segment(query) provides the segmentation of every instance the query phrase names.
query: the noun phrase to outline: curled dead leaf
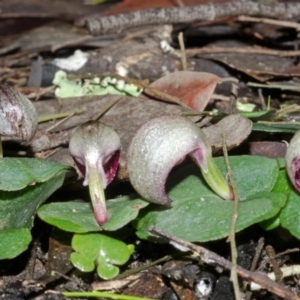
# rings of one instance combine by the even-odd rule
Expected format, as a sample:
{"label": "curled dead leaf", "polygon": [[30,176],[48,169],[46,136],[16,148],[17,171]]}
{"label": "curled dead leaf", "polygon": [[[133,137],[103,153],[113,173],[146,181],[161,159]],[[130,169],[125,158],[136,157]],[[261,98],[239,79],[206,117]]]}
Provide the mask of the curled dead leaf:
{"label": "curled dead leaf", "polygon": [[222,139],[224,133],[225,135],[226,143],[228,150],[236,147],[240,145],[250,134],[252,130],[252,121],[245,117],[239,114],[233,114],[235,115],[230,115],[224,118],[216,124],[202,129],[203,130],[211,144],[214,152],[222,148]]}
{"label": "curled dead leaf", "polygon": [[[184,104],[197,111],[203,111],[209,102],[212,95],[215,89],[217,84],[221,81],[221,78],[213,74],[204,72],[180,71],[178,72],[171,73],[155,81],[149,85],[150,88],[154,88],[171,95],[181,99]],[[146,89],[145,94],[158,98],[150,89]],[[165,101],[168,101],[168,99],[161,99]]]}

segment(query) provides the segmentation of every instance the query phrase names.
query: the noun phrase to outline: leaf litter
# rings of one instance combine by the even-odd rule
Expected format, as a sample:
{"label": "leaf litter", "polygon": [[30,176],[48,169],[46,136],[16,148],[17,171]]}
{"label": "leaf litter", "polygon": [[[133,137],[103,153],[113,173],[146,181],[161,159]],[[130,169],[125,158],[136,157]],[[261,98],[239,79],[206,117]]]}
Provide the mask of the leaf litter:
{"label": "leaf litter", "polygon": [[[287,110],[299,99],[297,52],[296,24],[286,15],[287,23],[267,18],[249,19],[227,13],[223,20],[207,20],[184,27],[160,26],[139,27],[105,36],[91,36],[82,23],[90,17],[95,17],[95,11],[102,16],[141,9],[146,5],[136,1],[123,1],[119,4],[107,3],[96,6],[57,1],[49,8],[48,2],[31,0],[25,3],[15,0],[0,5],[3,23],[0,53],[0,80],[32,99],[39,100],[32,102],[40,117],[52,116],[51,120],[39,124],[35,137],[26,145],[20,145],[12,138],[5,138],[3,145],[5,159],[17,156],[33,156],[59,163],[74,165],[66,147],[71,134],[76,127],[96,117],[115,130],[120,136],[122,148],[120,164],[117,179],[107,191],[108,199],[108,206],[114,216],[106,225],[116,239],[129,244],[135,239],[135,254],[121,270],[126,272],[162,258],[163,254],[173,255],[175,250],[168,245],[154,244],[155,238],[148,235],[146,224],[161,226],[170,233],[194,241],[219,239],[210,250],[217,251],[224,246],[229,230],[224,224],[230,220],[230,210],[225,221],[220,200],[205,201],[187,200],[185,196],[196,191],[187,183],[191,178],[177,179],[173,194],[177,201],[172,208],[156,207],[137,197],[128,183],[126,164],[129,144],[139,127],[153,118],[167,114],[183,115],[202,127],[212,146],[215,154],[220,155],[224,133],[227,147],[235,157],[245,162],[245,166],[264,169],[265,173],[258,174],[253,170],[242,169],[240,163],[232,162],[232,168],[244,170],[235,180],[248,192],[247,201],[241,201],[237,230],[241,230],[236,238],[239,245],[245,244],[248,248],[260,238],[275,235],[277,240],[273,245],[277,251],[289,250],[297,243],[299,235],[297,206],[299,196],[283,178],[286,174],[283,164],[266,158],[267,167],[253,157],[241,156],[251,154],[283,158],[286,148],[276,144],[282,140],[289,141],[293,132],[300,128],[298,109]],[[65,164],[55,165],[46,179],[40,173],[49,163],[45,161],[45,166],[36,171],[33,162],[26,173],[32,177],[14,191],[10,187],[23,173],[9,176],[10,183],[1,182],[2,205],[1,236],[3,264],[0,292],[4,297],[17,294],[24,298],[40,295],[46,299],[47,284],[58,278],[67,279],[61,290],[58,285],[53,288],[60,291],[88,290],[93,280],[87,280],[83,275],[67,274],[71,269],[70,261],[72,236],[61,238],[38,230],[37,226],[47,226],[35,217],[37,209],[42,220],[60,228],[52,230],[62,233],[66,231],[76,232],[72,226],[80,226],[80,232],[97,231],[87,193],[74,178],[75,173],[70,177]],[[70,71],[65,69],[71,80],[79,80],[87,75],[116,74],[128,81],[133,80],[147,89],[140,97],[111,95],[74,97],[62,99],[55,97],[52,81],[57,70],[66,66],[62,61],[67,61],[78,49],[87,60]],[[141,276],[132,287],[123,290],[124,294],[161,299],[166,294],[176,293],[178,300],[188,295],[194,299],[200,293],[196,288],[204,272],[200,267],[201,276],[194,270],[200,266],[189,259],[190,264],[181,264],[171,260],[179,268],[181,279],[170,279],[170,287],[157,288],[167,276],[149,270],[145,278]],[[262,111],[278,111],[285,106],[287,113],[253,117],[242,110],[250,103],[254,108],[254,113]],[[270,231],[263,231],[264,225],[249,225],[263,221],[275,220],[273,224],[282,224]],[[272,285],[264,288],[288,299],[298,299]],[[27,247],[30,260],[14,269],[10,263],[19,261]],[[63,211],[73,202],[60,202],[64,199],[73,201],[77,218]],[[177,33],[183,31],[185,39],[185,51],[178,46]],[[283,227],[288,230],[289,245],[277,234]],[[218,299],[220,277],[210,295],[211,299]],[[155,1],[151,7],[171,7],[170,1]],[[229,299],[233,296],[229,280],[222,289]],[[266,145],[258,143],[267,143],[281,150],[263,151],[257,148]],[[20,286],[20,280],[35,279],[37,284]],[[187,185],[184,195],[176,197],[176,189],[181,193],[180,184]],[[165,100],[178,98],[186,105],[180,106]],[[182,70],[182,52],[187,57],[187,70]],[[281,3],[272,3],[272,7],[283,15]],[[237,89],[233,88],[232,82],[220,82],[229,77],[235,78]],[[167,98],[150,92],[151,87],[162,91]],[[204,1],[180,1],[188,7]],[[42,17],[34,21],[37,4]],[[42,251],[35,242],[29,246],[31,239],[42,242]],[[223,9],[220,1],[213,1],[213,7]],[[287,264],[297,259],[297,253],[293,253]],[[172,178],[184,170],[176,167]],[[216,201],[216,208],[205,209],[205,205],[212,205]],[[62,299],[62,295],[53,294],[51,299]],[[219,276],[214,268],[210,267],[210,274]],[[249,265],[256,253],[250,251]],[[55,278],[51,277],[51,268],[56,268]],[[59,189],[57,194],[48,201],[49,195]],[[207,190],[206,185],[200,182],[197,186]],[[45,249],[44,240],[49,240],[49,248]],[[214,230],[214,222],[220,225],[218,231]],[[290,86],[290,90],[272,88]],[[255,190],[260,183],[264,187],[259,191]],[[258,86],[247,85],[249,79]],[[298,286],[294,282],[294,289],[299,295]],[[263,297],[258,290],[254,297]],[[221,202],[227,207],[233,203]],[[60,255],[54,250],[62,248]],[[12,272],[21,276],[8,276]],[[137,228],[138,238],[132,229]],[[263,259],[258,267],[263,269]],[[117,208],[123,202],[123,210]],[[63,205],[51,211],[55,205]],[[47,199],[47,204],[38,208]],[[58,268],[63,263],[67,268]],[[58,215],[53,219],[54,210]],[[136,200],[139,206],[132,205]],[[13,20],[14,26],[8,25]],[[13,284],[20,289],[12,288]],[[298,6],[293,8],[296,13]]]}

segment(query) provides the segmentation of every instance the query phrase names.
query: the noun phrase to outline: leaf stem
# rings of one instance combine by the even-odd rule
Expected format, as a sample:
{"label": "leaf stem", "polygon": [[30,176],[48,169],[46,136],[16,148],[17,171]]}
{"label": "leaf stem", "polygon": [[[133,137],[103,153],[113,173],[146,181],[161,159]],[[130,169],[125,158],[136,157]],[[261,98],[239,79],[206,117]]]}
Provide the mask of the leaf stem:
{"label": "leaf stem", "polygon": [[119,275],[114,278],[116,280],[120,280],[125,278],[131,275],[138,273],[142,271],[147,270],[151,267],[152,267],[160,263],[167,261],[169,261],[172,257],[171,255],[167,255],[159,259],[141,267],[136,268],[128,270],[123,273]]}
{"label": "leaf stem", "polygon": [[83,113],[83,110],[80,109],[74,112],[65,112],[52,114],[39,116],[38,119],[38,123],[41,123],[51,121],[57,119],[59,119],[67,117],[70,115],[75,114],[79,114]]}
{"label": "leaf stem", "polygon": [[236,222],[238,217],[238,212],[239,198],[235,181],[234,180],[229,160],[228,155],[228,153],[226,145],[226,137],[224,133],[222,136],[223,152],[226,166],[229,179],[232,189],[234,201],[234,205],[233,210],[229,235],[228,240],[230,242],[231,254],[232,267],[231,271],[230,280],[232,281],[235,295],[235,299],[238,300],[242,297],[240,297],[240,292],[239,288],[237,270],[237,251],[235,237]]}
{"label": "leaf stem", "polygon": [[137,297],[127,295],[111,294],[113,293],[98,292],[92,291],[94,292],[63,292],[62,294],[66,297],[101,297],[110,299],[123,300],[152,300],[154,299]]}
{"label": "leaf stem", "polygon": [[3,150],[2,146],[1,135],[0,136],[0,158],[3,158]]}

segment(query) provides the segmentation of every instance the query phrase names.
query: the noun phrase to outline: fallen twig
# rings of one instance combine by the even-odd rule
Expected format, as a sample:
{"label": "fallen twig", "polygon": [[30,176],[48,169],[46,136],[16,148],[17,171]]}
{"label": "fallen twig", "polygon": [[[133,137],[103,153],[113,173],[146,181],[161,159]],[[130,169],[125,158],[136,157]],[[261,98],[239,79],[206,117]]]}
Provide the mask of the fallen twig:
{"label": "fallen twig", "polygon": [[[231,270],[232,266],[232,263],[224,258],[213,252],[203,247],[189,242],[171,235],[153,226],[148,227],[148,232],[154,236],[170,241],[173,245],[177,245],[183,249],[187,249],[191,251],[200,256],[200,259],[205,263],[211,265],[219,266],[227,270]],[[271,280],[268,276],[263,273],[257,272],[252,272],[245,269],[237,265],[237,274],[246,280],[256,283],[267,290],[285,299],[290,300],[300,300],[300,298],[291,291],[279,284]]]}
{"label": "fallen twig", "polygon": [[91,34],[96,35],[100,35],[124,31],[126,29],[138,26],[147,25],[169,24],[184,23],[190,23],[202,21],[214,20],[221,17],[243,15],[270,18],[291,19],[300,16],[300,3],[263,3],[255,1],[235,1],[233,2],[211,4],[213,3],[194,6],[176,7],[154,9],[144,10],[110,16],[92,17],[85,20],[87,26]]}
{"label": "fallen twig", "polygon": [[[192,57],[203,54],[230,53],[252,54],[256,54],[267,55],[282,57],[289,57],[300,56],[300,51],[298,50],[275,50],[266,48],[258,47],[221,47],[213,46],[211,47],[204,47],[200,48],[188,49],[185,51],[187,57]],[[174,53],[179,55],[180,51],[176,50]]]}

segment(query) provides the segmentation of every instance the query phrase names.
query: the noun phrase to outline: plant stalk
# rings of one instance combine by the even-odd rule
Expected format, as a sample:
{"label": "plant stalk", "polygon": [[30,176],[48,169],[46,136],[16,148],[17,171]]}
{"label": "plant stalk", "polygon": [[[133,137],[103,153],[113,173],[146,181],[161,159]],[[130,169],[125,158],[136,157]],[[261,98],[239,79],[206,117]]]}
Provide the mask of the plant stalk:
{"label": "plant stalk", "polygon": [[3,150],[2,146],[1,135],[0,136],[0,158],[3,158]]}

